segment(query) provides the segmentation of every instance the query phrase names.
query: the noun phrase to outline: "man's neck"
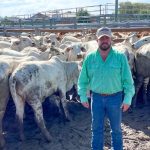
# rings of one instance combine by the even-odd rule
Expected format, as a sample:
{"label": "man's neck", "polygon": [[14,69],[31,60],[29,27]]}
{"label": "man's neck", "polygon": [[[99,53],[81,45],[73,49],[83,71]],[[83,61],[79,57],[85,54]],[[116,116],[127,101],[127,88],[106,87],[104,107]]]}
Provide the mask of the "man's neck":
{"label": "man's neck", "polygon": [[108,50],[104,51],[99,49],[100,54],[103,60],[105,61],[111,49],[110,47]]}
{"label": "man's neck", "polygon": [[108,50],[104,51],[100,49],[99,50],[99,51],[102,57],[103,56],[107,56],[111,49],[110,47]]}

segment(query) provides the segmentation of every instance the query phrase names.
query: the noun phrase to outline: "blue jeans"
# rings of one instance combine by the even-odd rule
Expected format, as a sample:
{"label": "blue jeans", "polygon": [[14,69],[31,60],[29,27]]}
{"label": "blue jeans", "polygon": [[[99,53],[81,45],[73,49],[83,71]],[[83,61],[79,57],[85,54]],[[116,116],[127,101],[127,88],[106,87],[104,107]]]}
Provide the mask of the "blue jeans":
{"label": "blue jeans", "polygon": [[123,150],[122,129],[121,131],[121,128],[122,112],[121,108],[122,102],[123,93],[121,92],[116,93],[115,95],[107,96],[100,96],[99,94],[92,92],[91,101],[91,106],[92,122],[91,131],[92,129],[92,134],[91,149],[94,150],[103,150],[104,140],[103,134],[104,130],[104,122],[105,116],[107,116],[110,122],[112,142],[112,150]]}

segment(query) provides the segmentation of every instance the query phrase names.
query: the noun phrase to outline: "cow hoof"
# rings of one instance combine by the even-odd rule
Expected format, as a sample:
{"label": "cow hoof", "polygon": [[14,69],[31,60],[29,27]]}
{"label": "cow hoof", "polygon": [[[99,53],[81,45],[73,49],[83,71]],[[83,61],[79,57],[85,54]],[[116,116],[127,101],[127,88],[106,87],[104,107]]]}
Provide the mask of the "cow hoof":
{"label": "cow hoof", "polygon": [[5,140],[2,136],[0,139],[0,150],[4,150],[5,144]]}
{"label": "cow hoof", "polygon": [[25,137],[24,134],[22,134],[21,133],[20,138],[23,143],[25,141]]}
{"label": "cow hoof", "polygon": [[69,122],[73,119],[69,116],[68,116],[64,119],[68,122]]}
{"label": "cow hoof", "polygon": [[48,131],[45,135],[45,137],[47,141],[47,142],[51,142],[52,140],[52,138],[50,134],[49,133]]}

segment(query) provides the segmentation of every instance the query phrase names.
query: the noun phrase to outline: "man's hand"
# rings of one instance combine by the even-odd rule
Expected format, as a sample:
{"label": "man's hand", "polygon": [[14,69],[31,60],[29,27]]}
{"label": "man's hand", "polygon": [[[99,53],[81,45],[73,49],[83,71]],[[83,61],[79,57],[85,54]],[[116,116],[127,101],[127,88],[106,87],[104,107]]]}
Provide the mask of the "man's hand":
{"label": "man's hand", "polygon": [[85,108],[89,108],[90,107],[88,102],[82,102],[82,104]]}
{"label": "man's hand", "polygon": [[130,106],[131,105],[125,104],[123,103],[121,107],[123,111],[124,112],[128,110]]}

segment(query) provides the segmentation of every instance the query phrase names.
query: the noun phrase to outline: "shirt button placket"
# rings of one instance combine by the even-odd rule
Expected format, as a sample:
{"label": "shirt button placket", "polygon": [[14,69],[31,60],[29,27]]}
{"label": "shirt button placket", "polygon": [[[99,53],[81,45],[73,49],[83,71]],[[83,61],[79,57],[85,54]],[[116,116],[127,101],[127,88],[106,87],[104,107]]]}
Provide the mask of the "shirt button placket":
{"label": "shirt button placket", "polygon": [[101,77],[101,81],[102,85],[101,83],[102,87],[102,92],[104,91],[103,87],[104,89],[103,85],[104,75],[104,68],[103,70],[104,66],[103,64],[102,66]]}

